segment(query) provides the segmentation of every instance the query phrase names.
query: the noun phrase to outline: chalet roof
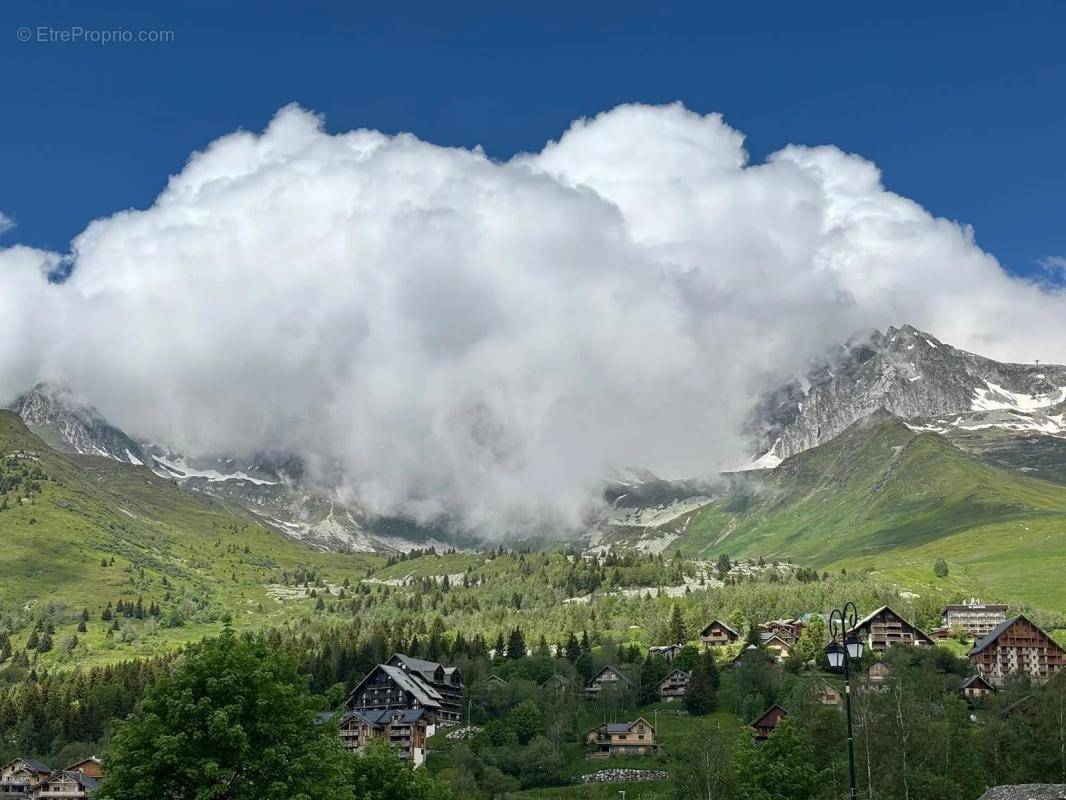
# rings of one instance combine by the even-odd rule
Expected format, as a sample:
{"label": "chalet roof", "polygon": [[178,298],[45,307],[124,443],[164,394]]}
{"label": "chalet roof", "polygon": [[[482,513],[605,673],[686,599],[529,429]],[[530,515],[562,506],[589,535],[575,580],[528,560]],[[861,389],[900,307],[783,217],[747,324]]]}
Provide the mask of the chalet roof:
{"label": "chalet roof", "polygon": [[659,686],[663,685],[675,675],[682,675],[686,680],[690,679],[691,675],[690,673],[680,669],[676,668],[669,673],[659,682]]}
{"label": "chalet roof", "polygon": [[677,644],[673,644],[671,645],[661,645],[653,646],[649,647],[649,653],[660,653],[669,651],[675,649],[681,649],[683,645]]}
{"label": "chalet roof", "polygon": [[991,646],[1003,633],[1017,622],[1022,620],[1037,627],[1033,622],[1023,615],[1019,615],[1006,620],[998,625],[984,637],[976,643],[973,648],[969,651],[968,655],[974,655],[979,653]]}
{"label": "chalet roof", "polygon": [[397,723],[404,725],[412,725],[424,717],[426,712],[424,708],[406,708],[402,709],[373,709],[369,710],[359,709],[348,711],[342,718],[342,723],[356,717],[366,724],[376,728],[382,728],[389,724]]}
{"label": "chalet roof", "polygon": [[913,630],[916,635],[925,640],[928,644],[933,644],[932,640],[922,631],[888,606],[886,605],[878,608],[856,623],[855,628],[857,630],[866,626],[871,623],[874,618],[883,612],[887,612],[896,617]]}
{"label": "chalet roof", "polygon": [[630,722],[616,723],[601,723],[601,724],[589,729],[588,733],[598,732],[602,731],[609,735],[627,733],[640,722],[642,722],[649,727],[654,735],[655,728],[645,718],[641,716]]}
{"label": "chalet roof", "polygon": [[717,625],[739,638],[740,634],[733,628],[719,619],[713,619],[710,623],[709,622],[701,632],[701,635],[707,635],[709,630],[714,626]]}
{"label": "chalet roof", "polygon": [[762,649],[753,644],[749,644],[744,648],[733,658],[732,663],[737,664],[747,660],[752,656],[759,655],[768,661],[773,661],[772,657]]}
{"label": "chalet roof", "polygon": [[566,685],[570,685],[571,683],[570,679],[560,674],[554,674],[542,683],[541,682],[541,687],[546,687],[549,683],[557,682]]}
{"label": "chalet roof", "polygon": [[412,674],[401,669],[382,664],[380,668],[401,688],[409,692],[424,706],[439,706],[442,700],[441,695],[418,674]]}
{"label": "chalet roof", "polygon": [[39,773],[51,773],[51,768],[41,762],[34,759],[22,757],[18,757],[9,762],[8,761],[8,766],[20,762],[24,764],[32,770]]}
{"label": "chalet roof", "polygon": [[89,756],[89,757],[82,759],[67,767],[65,771],[72,771],[84,765],[92,763],[98,766],[102,765],[101,759],[96,756]]}
{"label": "chalet roof", "polygon": [[989,690],[995,691],[995,688],[989,682],[979,675],[971,675],[964,680],[961,688],[965,690],[975,685],[980,685]]}
{"label": "chalet roof", "polygon": [[590,686],[596,683],[606,672],[610,672],[616,675],[619,680],[627,684],[631,684],[631,681],[617,668],[612,665],[606,665],[589,680],[586,684],[586,686]]}
{"label": "chalet roof", "polygon": [[387,663],[391,666],[393,661],[398,661],[402,668],[420,673],[426,676],[431,676],[439,669],[443,670],[448,674],[446,669],[440,663],[412,657],[399,653],[395,653]]}
{"label": "chalet roof", "polygon": [[87,792],[92,792],[99,788],[100,782],[94,778],[90,777],[79,771],[71,771],[63,770],[52,774],[45,783],[47,784],[60,781],[65,779],[75,782],[79,787]]}
{"label": "chalet roof", "polygon": [[761,723],[769,717],[774,711],[779,711],[782,717],[787,716],[788,714],[787,710],[778,704],[773,704],[757,718],[751,723],[751,727],[759,727]]}
{"label": "chalet roof", "polygon": [[435,708],[439,708],[443,699],[439,693],[423,679],[419,673],[406,671],[400,668],[383,664],[379,664],[365,676],[361,682],[349,693],[349,698],[353,697],[374,674],[379,670],[383,672],[400,688],[410,693],[417,702],[424,706]]}
{"label": "chalet roof", "polygon": [[774,640],[776,640],[782,645],[789,648],[792,646],[776,633],[764,631],[760,633],[760,637],[761,641],[764,646]]}

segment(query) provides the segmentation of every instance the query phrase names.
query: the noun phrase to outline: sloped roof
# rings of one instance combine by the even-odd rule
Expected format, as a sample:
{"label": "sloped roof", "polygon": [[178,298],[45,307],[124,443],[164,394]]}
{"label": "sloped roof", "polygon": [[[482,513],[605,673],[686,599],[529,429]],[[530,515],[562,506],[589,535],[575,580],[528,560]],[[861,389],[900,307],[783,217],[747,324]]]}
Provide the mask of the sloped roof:
{"label": "sloped roof", "polygon": [[995,687],[992,685],[980,675],[971,675],[964,680],[961,688],[964,689],[968,688],[978,683],[995,692]]}
{"label": "sloped roof", "polygon": [[911,628],[915,634],[925,640],[928,644],[933,644],[932,640],[919,628],[907,620],[897,612],[886,605],[878,608],[856,623],[854,627],[857,630],[866,626],[878,615],[887,611],[899,619]]}
{"label": "sloped roof", "polygon": [[788,716],[788,712],[780,705],[776,703],[772,705],[750,724],[753,727],[758,727],[760,723],[767,719],[774,711],[779,711],[782,717]]}
{"label": "sloped roof", "polygon": [[985,636],[975,644],[968,654],[972,655],[980,653],[991,645],[1008,629],[1017,622],[1024,620],[1026,622],[1043,631],[1024,615],[1020,614],[1012,618],[1006,620],[998,625]]}
{"label": "sloped roof", "polygon": [[753,644],[750,644],[745,647],[732,659],[732,663],[736,664],[748,660],[750,656],[760,655],[766,660],[772,662],[773,658],[762,649]]}
{"label": "sloped roof", "polygon": [[605,672],[610,672],[616,675],[619,679],[621,681],[627,684],[631,684],[631,681],[617,668],[612,665],[606,665],[591,678],[586,684],[586,686],[592,686]]}
{"label": "sloped roof", "polygon": [[70,771],[65,770],[54,773],[45,783],[50,783],[65,779],[73,781],[88,792],[92,792],[99,788],[100,782],[78,771]]}
{"label": "sloped roof", "polygon": [[542,688],[554,682],[560,683],[564,685],[571,685],[571,680],[562,675],[557,673],[551,676],[542,683],[540,684]]}
{"label": "sloped roof", "polygon": [[100,766],[102,764],[101,759],[95,756],[89,756],[89,757],[82,759],[67,767],[66,767],[65,771],[71,771],[83,765],[90,763]]}
{"label": "sloped roof", "polygon": [[681,675],[687,680],[691,678],[691,674],[681,669],[675,668],[669,673],[658,683],[660,687],[675,675]]}
{"label": "sloped roof", "polygon": [[22,757],[18,757],[9,762],[9,765],[20,762],[36,772],[41,773],[51,773],[51,768],[41,762],[31,758]]}
{"label": "sloped roof", "polygon": [[419,673],[408,672],[400,668],[383,664],[379,664],[365,676],[349,695],[349,699],[353,697],[374,674],[379,670],[383,672],[400,688],[410,693],[415,700],[424,706],[437,708],[441,706],[442,698],[440,694],[421,677]]}
{"label": "sloped roof", "polygon": [[776,639],[782,645],[788,648],[793,647],[791,645],[776,633],[762,632],[760,638],[764,646]]}
{"label": "sloped roof", "polygon": [[706,635],[710,628],[717,624],[718,625],[739,638],[740,634],[733,628],[719,619],[714,619],[704,627],[701,632],[701,635]]}
{"label": "sloped roof", "polygon": [[[444,669],[443,665],[439,663],[412,657],[399,653],[395,653],[387,663],[398,661],[408,669],[408,670],[430,675],[434,674],[439,669]],[[445,670],[446,675],[448,670]]]}

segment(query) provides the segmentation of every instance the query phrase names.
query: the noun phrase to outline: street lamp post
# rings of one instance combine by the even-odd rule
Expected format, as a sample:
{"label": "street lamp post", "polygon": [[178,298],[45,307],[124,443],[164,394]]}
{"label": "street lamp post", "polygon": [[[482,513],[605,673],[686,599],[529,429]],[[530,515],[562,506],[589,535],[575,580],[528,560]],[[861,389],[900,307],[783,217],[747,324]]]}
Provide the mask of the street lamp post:
{"label": "street lamp post", "polygon": [[849,601],[840,609],[832,610],[829,619],[831,640],[825,652],[831,669],[843,671],[845,691],[850,785],[850,799],[857,800],[857,787],[851,702],[849,661],[859,662],[863,653],[863,642],[856,633],[857,611],[855,604]]}

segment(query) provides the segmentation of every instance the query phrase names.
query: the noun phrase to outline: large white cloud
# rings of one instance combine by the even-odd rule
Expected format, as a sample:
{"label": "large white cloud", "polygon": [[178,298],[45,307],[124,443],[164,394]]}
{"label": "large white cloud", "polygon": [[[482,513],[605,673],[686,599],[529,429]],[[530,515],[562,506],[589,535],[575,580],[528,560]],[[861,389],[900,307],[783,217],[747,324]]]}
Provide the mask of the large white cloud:
{"label": "large white cloud", "polygon": [[743,457],[737,430],[757,389],[860,328],[910,322],[950,342],[1001,358],[1066,361],[1066,301],[1062,294],[1012,278],[974,244],[970,231],[884,189],[874,164],[831,147],[786,147],[761,164],[748,165],[742,137],[717,115],[700,116],[678,105],[622,106],[573,126],[541,151],[498,164],[477,150],[452,149],[368,130],[328,135],[318,117],[293,105],[281,110],[263,133],[234,132],[194,155],[150,208],[95,221],[72,243],[72,277],[60,285],[45,280],[61,256],[16,246],[0,252],[0,393],[12,396],[38,377],[70,382],[126,430],[196,453],[292,450],[377,510],[429,515],[449,511],[489,530],[530,519],[577,520],[596,482],[620,465],[640,464],[670,476],[707,474]]}

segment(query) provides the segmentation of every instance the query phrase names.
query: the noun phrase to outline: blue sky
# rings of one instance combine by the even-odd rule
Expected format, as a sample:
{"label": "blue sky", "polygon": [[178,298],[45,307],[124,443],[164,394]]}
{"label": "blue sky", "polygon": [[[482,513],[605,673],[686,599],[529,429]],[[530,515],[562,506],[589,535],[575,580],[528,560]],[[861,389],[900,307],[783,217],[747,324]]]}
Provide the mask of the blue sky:
{"label": "blue sky", "polygon": [[[974,225],[976,241],[1015,273],[1039,274],[1039,259],[1066,255],[1064,176],[1066,172],[1066,57],[1062,43],[1066,2],[869,4],[811,3],[574,4],[438,3],[427,4],[277,3],[119,3],[7,2],[0,10],[0,72],[6,76],[0,137],[0,210],[18,223],[0,239],[63,251],[90,220],[122,209],[147,206],[193,150],[236,128],[261,129],[279,107],[294,101],[326,115],[330,131],[368,126],[390,132],[409,131],[438,144],[481,146],[500,159],[557,137],[572,119],[630,101],[657,103],[679,100],[698,112],[718,111],[745,136],[754,161],[788,143],[833,144],[877,162],[890,189],[913,198],[935,214]],[[83,29],[173,30],[172,44],[110,44],[17,41],[21,28]]]}

